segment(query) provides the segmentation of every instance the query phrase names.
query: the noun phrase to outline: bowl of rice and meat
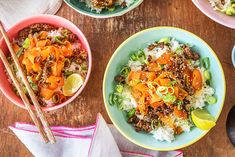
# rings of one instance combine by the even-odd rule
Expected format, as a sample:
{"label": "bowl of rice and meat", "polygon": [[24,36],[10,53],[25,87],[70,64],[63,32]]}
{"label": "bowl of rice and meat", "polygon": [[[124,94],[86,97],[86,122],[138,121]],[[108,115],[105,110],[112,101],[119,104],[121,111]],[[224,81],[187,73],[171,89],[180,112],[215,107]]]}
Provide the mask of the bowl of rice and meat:
{"label": "bowl of rice and meat", "polygon": [[235,1],[233,0],[192,0],[193,2],[200,11],[216,22],[228,27],[235,29]]}
{"label": "bowl of rice and meat", "polygon": [[136,144],[146,148],[157,150],[172,150],[181,148],[189,145],[195,142],[201,138],[212,128],[216,125],[216,121],[222,109],[224,100],[225,90],[225,83],[223,71],[220,63],[213,51],[208,45],[199,38],[191,33],[177,28],[167,27],[159,27],[145,30],[134,35],[121,44],[115,52],[109,62],[105,73],[103,85],[103,93],[106,109],[113,123],[123,135]]}
{"label": "bowl of rice and meat", "polygon": [[[43,110],[54,110],[68,104],[78,96],[86,85],[90,74],[91,66],[91,54],[88,42],[80,30],[72,23],[58,16],[46,15],[41,15],[39,16],[31,17],[20,22],[8,30],[7,32],[13,48],[17,56],[21,66]],[[25,107],[21,99],[19,98],[18,93],[7,73],[3,65],[0,67],[0,72],[3,77],[0,83],[0,88],[7,98],[20,107],[25,108]],[[8,60],[27,97],[28,93],[23,84],[19,73],[8,51],[4,41],[2,38],[0,45]]]}
{"label": "bowl of rice and meat", "polygon": [[144,0],[65,0],[66,3],[72,8],[78,12],[84,15],[90,16],[96,18],[108,18],[118,16],[120,16],[126,13],[140,5],[143,1]]}

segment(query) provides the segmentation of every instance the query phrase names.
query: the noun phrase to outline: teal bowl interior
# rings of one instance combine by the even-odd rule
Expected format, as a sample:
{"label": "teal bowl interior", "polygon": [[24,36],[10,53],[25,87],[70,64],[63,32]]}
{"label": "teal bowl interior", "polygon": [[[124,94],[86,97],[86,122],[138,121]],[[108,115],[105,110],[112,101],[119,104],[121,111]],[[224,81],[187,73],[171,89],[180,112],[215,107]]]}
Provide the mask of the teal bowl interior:
{"label": "teal bowl interior", "polygon": [[101,13],[98,13],[94,10],[90,10],[92,9],[88,8],[84,2],[80,2],[79,0],[64,0],[67,4],[78,12],[82,14],[87,15],[92,17],[101,18],[105,18],[117,16],[120,16],[129,11],[133,9],[143,2],[143,0],[135,0],[135,1],[131,6],[123,8],[119,6],[115,7],[115,9],[114,11],[110,11],[106,9],[102,10]]}
{"label": "teal bowl interior", "polygon": [[209,131],[203,131],[195,127],[190,130],[192,131],[176,136],[176,140],[171,143],[165,142],[160,142],[156,140],[149,134],[141,133],[137,133],[131,125],[127,123],[127,119],[123,112],[119,110],[116,106],[110,106],[108,102],[109,93],[111,93],[114,89],[114,84],[113,80],[116,75],[120,71],[121,67],[127,63],[131,53],[141,48],[145,48],[148,44],[156,41],[164,37],[172,37],[181,42],[182,43],[189,43],[194,45],[193,49],[200,54],[202,58],[205,57],[210,57],[210,70],[212,74],[212,85],[216,91],[216,96],[218,100],[216,104],[212,105],[207,105],[206,107],[208,110],[217,120],[221,112],[223,105],[225,97],[225,82],[224,73],[221,64],[216,55],[210,47],[201,39],[195,35],[187,31],[178,28],[168,27],[157,27],[145,30],[134,35],[129,38],[119,46],[108,63],[104,77],[103,88],[103,95],[106,109],[113,123],[120,132],[127,138],[134,143],[138,145],[149,149],[166,151],[169,150],[174,150],[182,148],[192,144],[197,141],[205,135]]}

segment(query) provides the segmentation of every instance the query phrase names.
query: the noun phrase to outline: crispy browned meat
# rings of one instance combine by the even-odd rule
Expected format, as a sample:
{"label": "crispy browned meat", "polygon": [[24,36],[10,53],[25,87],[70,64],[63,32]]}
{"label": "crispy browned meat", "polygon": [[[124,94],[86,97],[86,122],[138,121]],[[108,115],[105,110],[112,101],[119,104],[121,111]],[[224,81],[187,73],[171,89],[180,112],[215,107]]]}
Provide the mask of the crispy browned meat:
{"label": "crispy browned meat", "polygon": [[30,26],[25,28],[18,33],[18,40],[20,41],[24,41],[28,36],[30,34],[37,32],[44,31],[48,31],[56,29],[54,26],[47,24],[34,24]]}
{"label": "crispy browned meat", "polygon": [[91,0],[93,6],[99,8],[103,8],[113,6],[116,0]]}
{"label": "crispy browned meat", "polygon": [[188,60],[189,59],[198,60],[200,57],[198,53],[192,51],[188,46],[185,46],[183,47],[185,56]]}

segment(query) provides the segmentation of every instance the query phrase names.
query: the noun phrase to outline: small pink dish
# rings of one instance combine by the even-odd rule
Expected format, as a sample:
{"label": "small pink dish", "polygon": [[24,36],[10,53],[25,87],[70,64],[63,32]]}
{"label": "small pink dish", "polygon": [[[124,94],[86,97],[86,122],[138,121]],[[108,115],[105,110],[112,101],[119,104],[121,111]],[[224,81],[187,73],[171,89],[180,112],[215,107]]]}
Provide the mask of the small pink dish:
{"label": "small pink dish", "polygon": [[[90,47],[86,38],[79,28],[71,22],[61,17],[53,15],[37,15],[39,16],[34,16],[27,18],[16,24],[14,26],[7,30],[8,38],[9,36],[10,41],[12,41],[14,37],[16,37],[18,32],[24,28],[36,23],[43,23],[50,24],[54,26],[67,28],[68,29],[78,36],[83,48],[87,51],[88,55],[88,70],[87,75],[82,86],[76,93],[63,103],[48,107],[42,107],[43,112],[44,111],[48,111],[55,110],[64,106],[72,102],[83,90],[87,83],[90,76],[92,63],[92,57]],[[0,88],[4,95],[12,102],[18,106],[22,108],[27,109],[26,108],[21,99],[15,93],[12,89],[12,85],[9,82],[5,72],[5,68],[1,60],[0,61],[0,74],[1,78],[0,83]],[[0,41],[0,46],[4,53],[8,55],[9,52],[4,40],[2,38]]]}
{"label": "small pink dish", "polygon": [[229,16],[214,10],[211,6],[209,2],[207,1],[209,0],[192,0],[194,4],[195,4],[198,9],[210,18],[216,22],[228,27],[235,29],[235,16]]}

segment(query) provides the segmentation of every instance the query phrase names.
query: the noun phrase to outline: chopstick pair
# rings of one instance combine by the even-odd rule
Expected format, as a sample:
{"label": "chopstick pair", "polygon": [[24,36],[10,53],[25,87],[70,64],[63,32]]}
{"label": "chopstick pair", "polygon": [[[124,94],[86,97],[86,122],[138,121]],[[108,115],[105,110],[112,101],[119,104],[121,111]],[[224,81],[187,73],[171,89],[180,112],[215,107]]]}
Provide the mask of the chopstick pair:
{"label": "chopstick pair", "polygon": [[7,59],[2,50],[0,48],[0,57],[9,75],[17,89],[21,98],[25,105],[29,113],[29,114],[37,128],[38,128],[39,132],[43,138],[46,144],[47,143],[50,141],[52,144],[56,142],[55,138],[43,113],[40,107],[40,105],[28,81],[21,67],[17,57],[12,47],[8,37],[4,28],[0,20],[0,30],[5,41],[12,57],[15,64],[18,70],[24,84],[28,92],[31,99],[36,110],[37,116],[33,110],[32,111],[31,105],[27,97],[24,92],[23,93],[22,87],[18,81],[14,73],[11,68],[10,64],[9,64]]}

